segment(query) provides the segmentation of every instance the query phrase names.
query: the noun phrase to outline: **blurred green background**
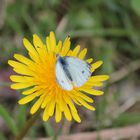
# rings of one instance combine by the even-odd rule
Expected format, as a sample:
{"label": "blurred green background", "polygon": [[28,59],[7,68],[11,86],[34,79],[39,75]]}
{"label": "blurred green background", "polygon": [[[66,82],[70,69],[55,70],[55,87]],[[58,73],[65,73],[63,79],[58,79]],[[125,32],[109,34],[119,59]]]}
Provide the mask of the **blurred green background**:
{"label": "blurred green background", "polygon": [[64,39],[68,34],[71,38],[73,48],[76,44],[80,44],[82,48],[87,47],[88,49],[88,55],[93,57],[94,61],[102,59],[104,62],[103,66],[96,72],[98,73],[109,74],[111,78],[104,88],[105,94],[101,97],[93,97],[95,100],[94,106],[97,108],[95,112],[92,112],[80,107],[79,111],[82,121],[81,125],[74,122],[67,122],[64,120],[59,124],[55,124],[54,119],[52,119],[46,123],[42,123],[41,117],[25,137],[31,138],[48,137],[56,135],[55,131],[58,135],[88,132],[99,132],[109,128],[115,128],[134,125],[140,123],[140,46],[140,0],[70,0],[0,0],[0,140],[12,139],[14,135],[16,135],[23,126],[29,117],[29,109],[31,105],[23,106],[19,106],[17,102],[20,96],[20,91],[18,92],[14,91],[9,88],[9,76],[12,72],[7,64],[7,60],[13,58],[13,54],[16,53],[27,54],[22,44],[23,37],[27,37],[31,42],[32,38],[32,34],[36,33],[44,40],[51,30],[56,33],[57,39]]}

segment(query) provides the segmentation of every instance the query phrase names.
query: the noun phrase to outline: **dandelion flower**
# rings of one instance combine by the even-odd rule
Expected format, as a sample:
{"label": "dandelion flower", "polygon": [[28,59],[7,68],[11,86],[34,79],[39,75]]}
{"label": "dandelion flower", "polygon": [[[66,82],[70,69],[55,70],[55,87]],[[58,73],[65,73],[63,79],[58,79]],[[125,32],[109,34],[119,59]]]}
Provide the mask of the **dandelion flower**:
{"label": "dandelion flower", "polygon": [[73,119],[78,122],[81,122],[78,112],[75,105],[83,106],[88,109],[93,111],[96,109],[89,103],[93,103],[93,99],[87,94],[98,96],[103,95],[103,91],[93,89],[94,86],[102,86],[103,82],[109,78],[109,76],[105,75],[90,76],[88,80],[83,85],[79,87],[75,87],[71,90],[66,90],[61,87],[58,83],[56,79],[56,73],[55,75],[56,67],[57,55],[62,56],[60,57],[71,56],[85,61],[91,66],[90,70],[92,74],[96,69],[102,65],[103,61],[98,61],[93,63],[93,59],[92,58],[85,60],[84,59],[87,52],[87,49],[80,50],[80,46],[78,44],[73,50],[69,48],[71,43],[70,41],[70,37],[67,37],[64,42],[60,41],[57,43],[54,33],[50,31],[50,35],[46,37],[46,43],[44,44],[39,37],[35,33],[33,36],[33,45],[25,38],[23,39],[23,43],[28,52],[29,58],[19,54],[14,54],[14,58],[17,60],[8,60],[8,64],[13,67],[13,71],[15,71],[18,75],[11,75],[10,78],[14,83],[11,86],[11,88],[16,90],[23,89],[22,95],[23,93],[24,97],[19,100],[18,104],[26,104],[33,101],[33,105],[31,108],[30,113],[33,114],[37,112],[40,108],[44,110],[43,115],[43,120],[46,121],[54,115],[56,122],[60,122],[62,118],[62,113],[69,122]]}

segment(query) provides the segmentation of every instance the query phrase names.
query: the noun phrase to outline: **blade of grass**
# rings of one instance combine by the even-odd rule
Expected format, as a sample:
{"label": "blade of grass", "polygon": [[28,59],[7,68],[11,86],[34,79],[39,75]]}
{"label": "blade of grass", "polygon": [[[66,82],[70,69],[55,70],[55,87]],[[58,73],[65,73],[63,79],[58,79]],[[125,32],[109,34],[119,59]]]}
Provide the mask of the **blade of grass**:
{"label": "blade of grass", "polygon": [[[124,9],[122,13],[121,12],[122,16],[122,19],[124,23],[126,30],[135,31],[136,31],[136,30],[131,20],[129,15],[128,14]],[[129,36],[133,43],[137,46],[139,46],[139,34],[138,36],[137,32],[133,32],[133,33],[129,35],[131,36]]]}
{"label": "blade of grass", "polygon": [[14,121],[11,117],[8,111],[1,105],[0,106],[0,115],[6,123],[10,129],[14,136],[15,135],[16,135],[18,131],[17,126],[16,128],[16,123]]}
{"label": "blade of grass", "polygon": [[49,122],[49,121],[45,122],[44,121],[43,125],[45,129],[46,134],[50,137],[54,137],[55,135],[54,131],[52,127]]}
{"label": "blade of grass", "polygon": [[26,121],[26,111],[27,107],[25,106],[19,106],[17,118],[17,125],[19,128],[20,129],[23,127]]}
{"label": "blade of grass", "polygon": [[102,28],[103,29],[99,28],[97,30],[97,28],[93,30],[86,29],[88,30],[76,30],[72,31],[74,30],[68,31],[65,35],[64,33],[65,37],[67,33],[68,34],[72,37],[70,38],[79,37],[83,37],[98,36],[108,36],[123,37],[128,37],[134,33],[134,31],[130,30],[123,29],[119,28],[110,28],[106,29]]}

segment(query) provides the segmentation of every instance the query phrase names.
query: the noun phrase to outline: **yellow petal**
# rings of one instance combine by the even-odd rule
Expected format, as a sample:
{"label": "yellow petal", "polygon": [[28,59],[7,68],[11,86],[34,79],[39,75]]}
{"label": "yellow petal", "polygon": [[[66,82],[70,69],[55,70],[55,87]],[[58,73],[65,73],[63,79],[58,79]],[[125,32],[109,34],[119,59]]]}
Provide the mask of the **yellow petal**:
{"label": "yellow petal", "polygon": [[71,121],[72,119],[72,117],[69,109],[66,103],[63,101],[64,113],[65,116],[68,121]]}
{"label": "yellow petal", "polygon": [[84,48],[80,53],[78,57],[80,59],[84,59],[85,56],[87,52],[87,48]]}
{"label": "yellow petal", "polygon": [[43,114],[43,120],[46,121],[49,119],[48,108],[49,107],[46,107]]}
{"label": "yellow petal", "polygon": [[14,68],[13,70],[18,74],[30,76],[34,76],[36,74],[34,72],[24,67],[19,67],[21,68]]}
{"label": "yellow petal", "polygon": [[99,67],[103,64],[103,61],[98,61],[94,63],[91,65],[91,72],[93,72]]}
{"label": "yellow petal", "polygon": [[94,86],[99,87],[103,86],[103,83],[101,82],[87,82],[84,86],[84,87],[88,87],[92,88]]}
{"label": "yellow petal", "polygon": [[25,38],[23,39],[23,43],[25,47],[29,52],[29,54],[31,58],[32,59],[36,62],[40,61],[39,60],[39,57],[37,52],[30,42]]}
{"label": "yellow petal", "polygon": [[59,41],[58,44],[55,49],[56,54],[60,53],[62,45],[62,41]]}
{"label": "yellow petal", "polygon": [[86,62],[90,63],[88,64],[92,63],[93,59],[91,58],[87,59]]}
{"label": "yellow petal", "polygon": [[94,102],[93,99],[87,96],[81,92],[77,91],[73,92],[75,95],[76,97],[76,95],[80,97],[84,100],[90,103],[93,103]]}
{"label": "yellow petal", "polygon": [[29,66],[34,66],[34,62],[31,60],[22,55],[18,54],[14,54],[14,58],[15,58],[19,61]]}
{"label": "yellow petal", "polygon": [[78,101],[85,107],[90,110],[93,110],[94,112],[95,108],[94,107],[90,105],[82,99],[80,98],[78,98]]}
{"label": "yellow petal", "polygon": [[99,83],[96,82],[92,84],[94,85],[93,86],[99,87],[104,85],[102,84],[104,83],[98,82]]}
{"label": "yellow petal", "polygon": [[50,32],[50,41],[51,49],[53,52],[56,46],[56,40],[55,36],[53,32]]}
{"label": "yellow petal", "polygon": [[63,47],[62,45],[62,50],[60,54],[61,56],[65,56],[68,52],[70,48],[70,39],[71,38],[67,37],[64,42]]}
{"label": "yellow petal", "polygon": [[23,98],[18,101],[19,104],[25,104],[31,101],[38,96],[40,96],[42,93],[42,91],[38,92],[40,91],[36,92]]}
{"label": "yellow petal", "polygon": [[76,121],[79,123],[81,122],[81,120],[77,112],[76,112],[72,110],[71,112],[74,119]]}
{"label": "yellow petal", "polygon": [[44,45],[40,38],[39,39],[38,35],[34,34],[33,37],[33,43],[37,51],[39,49],[37,48],[42,48]]}
{"label": "yellow petal", "polygon": [[9,60],[8,63],[10,65],[15,68],[13,70],[18,73],[21,74],[33,76],[34,74],[35,73],[31,70],[29,70],[29,68],[25,65],[21,63],[11,60]]}
{"label": "yellow petal", "polygon": [[37,53],[35,49],[29,41],[25,38],[23,39],[23,43],[25,47],[28,51],[33,53],[33,54],[37,55]]}
{"label": "yellow petal", "polygon": [[67,56],[72,56],[72,50],[68,50],[70,51],[67,53]]}
{"label": "yellow petal", "polygon": [[70,98],[66,95],[63,95],[63,98],[67,104],[68,104],[71,109],[72,110],[76,112],[77,112],[77,111],[73,103]]}
{"label": "yellow petal", "polygon": [[11,77],[10,75],[10,79],[14,82],[24,82],[22,83],[26,82],[24,83],[29,82],[33,82],[33,77],[23,76],[12,75]]}
{"label": "yellow petal", "polygon": [[[43,98],[45,98],[41,106],[41,108],[45,108],[48,102],[50,102],[51,98],[52,100],[53,95],[51,94],[52,92],[51,93],[47,93],[45,97]],[[48,92],[47,90],[46,92]]]}
{"label": "yellow petal", "polygon": [[11,87],[13,89],[22,89],[27,88],[35,85],[33,84],[35,83],[14,83],[16,84],[12,84]]}
{"label": "yellow petal", "polygon": [[28,52],[28,54],[33,61],[37,63],[41,62],[40,61],[40,60],[39,56],[35,55],[31,52]]}
{"label": "yellow petal", "polygon": [[44,95],[40,97],[35,103],[32,107],[30,111],[31,114],[33,114],[39,109],[44,98]]}
{"label": "yellow petal", "polygon": [[77,99],[78,96],[74,96],[76,95],[72,93],[74,93],[72,90],[69,95],[73,101],[75,103],[80,106],[81,106],[81,104]]}
{"label": "yellow petal", "polygon": [[29,68],[27,66],[21,63],[11,60],[9,60],[8,63],[9,65],[15,68],[18,68],[22,67]]}
{"label": "yellow petal", "polygon": [[104,92],[99,90],[92,89],[88,89],[82,88],[84,89],[80,88],[80,90],[85,92],[89,94],[98,96],[103,95]]}
{"label": "yellow petal", "polygon": [[52,116],[54,114],[55,106],[55,100],[51,100],[49,104],[48,112],[49,116]]}
{"label": "yellow petal", "polygon": [[60,122],[62,117],[62,113],[61,112],[58,104],[56,104],[55,119],[57,123]]}
{"label": "yellow petal", "polygon": [[62,98],[62,94],[64,94],[60,92],[60,95],[58,91],[57,93],[57,98],[60,100],[56,102],[59,104],[59,107],[62,113],[64,111],[64,107],[63,102],[64,102]]}
{"label": "yellow petal", "polygon": [[33,93],[38,90],[39,90],[39,88],[35,86],[36,87],[32,87],[31,89],[26,90],[23,92],[21,93],[24,95],[28,95]]}
{"label": "yellow petal", "polygon": [[107,75],[96,75],[98,76],[94,76],[90,77],[89,82],[101,82],[109,79],[109,76]]}
{"label": "yellow petal", "polygon": [[47,51],[46,47],[41,40],[35,33],[33,36],[33,43],[40,57],[40,59],[44,60],[44,59],[47,55],[47,53],[46,55]]}
{"label": "yellow petal", "polygon": [[80,45],[77,45],[74,49],[72,53],[72,56],[76,57],[80,50]]}
{"label": "yellow petal", "polygon": [[70,107],[73,118],[78,122],[81,122],[81,120],[77,112],[77,110],[74,105],[72,101],[68,96],[64,95],[63,97],[65,101],[69,106]]}
{"label": "yellow petal", "polygon": [[46,37],[46,44],[48,51],[48,52],[52,51],[50,42],[50,38],[48,37]]}
{"label": "yellow petal", "polygon": [[80,106],[81,106],[81,103],[80,102],[75,99],[77,98],[73,98],[74,103],[75,103]]}

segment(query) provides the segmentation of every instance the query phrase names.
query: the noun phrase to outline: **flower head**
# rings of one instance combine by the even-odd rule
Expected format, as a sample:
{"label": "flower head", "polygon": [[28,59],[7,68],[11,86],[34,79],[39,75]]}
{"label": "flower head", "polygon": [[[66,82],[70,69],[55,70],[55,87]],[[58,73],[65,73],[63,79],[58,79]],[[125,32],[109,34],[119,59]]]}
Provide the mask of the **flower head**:
{"label": "flower head", "polygon": [[56,122],[60,121],[62,117],[63,112],[68,121],[72,121],[72,118],[78,122],[81,122],[78,112],[75,106],[75,104],[85,107],[90,110],[95,110],[95,108],[88,103],[93,103],[93,99],[87,96],[87,94],[94,95],[98,96],[103,94],[103,91],[93,89],[94,86],[102,86],[102,82],[108,79],[110,76],[104,75],[90,76],[88,80],[80,87],[75,87],[71,90],[66,90],[61,87],[56,79],[56,73],[55,75],[57,57],[59,54],[62,58],[66,56],[71,56],[85,61],[91,66],[90,70],[92,74],[96,69],[102,65],[103,61],[92,62],[93,60],[92,58],[85,60],[84,59],[87,52],[87,49],[80,50],[80,46],[78,44],[72,51],[70,48],[70,39],[68,36],[65,40],[63,44],[60,40],[57,44],[56,39],[54,33],[50,31],[50,35],[46,37],[46,43],[45,45],[35,33],[33,36],[33,45],[25,38],[23,39],[23,43],[28,52],[29,58],[19,54],[13,54],[16,61],[12,60],[9,60],[8,63],[18,75],[13,75],[9,77],[15,83],[11,85],[11,88],[16,90],[21,89],[25,90],[21,93],[26,96],[19,100],[19,104],[25,104],[30,102],[34,100],[35,101],[30,111],[31,114],[34,114],[39,108],[44,109],[43,116],[43,120],[46,121],[55,114],[55,118]]}

